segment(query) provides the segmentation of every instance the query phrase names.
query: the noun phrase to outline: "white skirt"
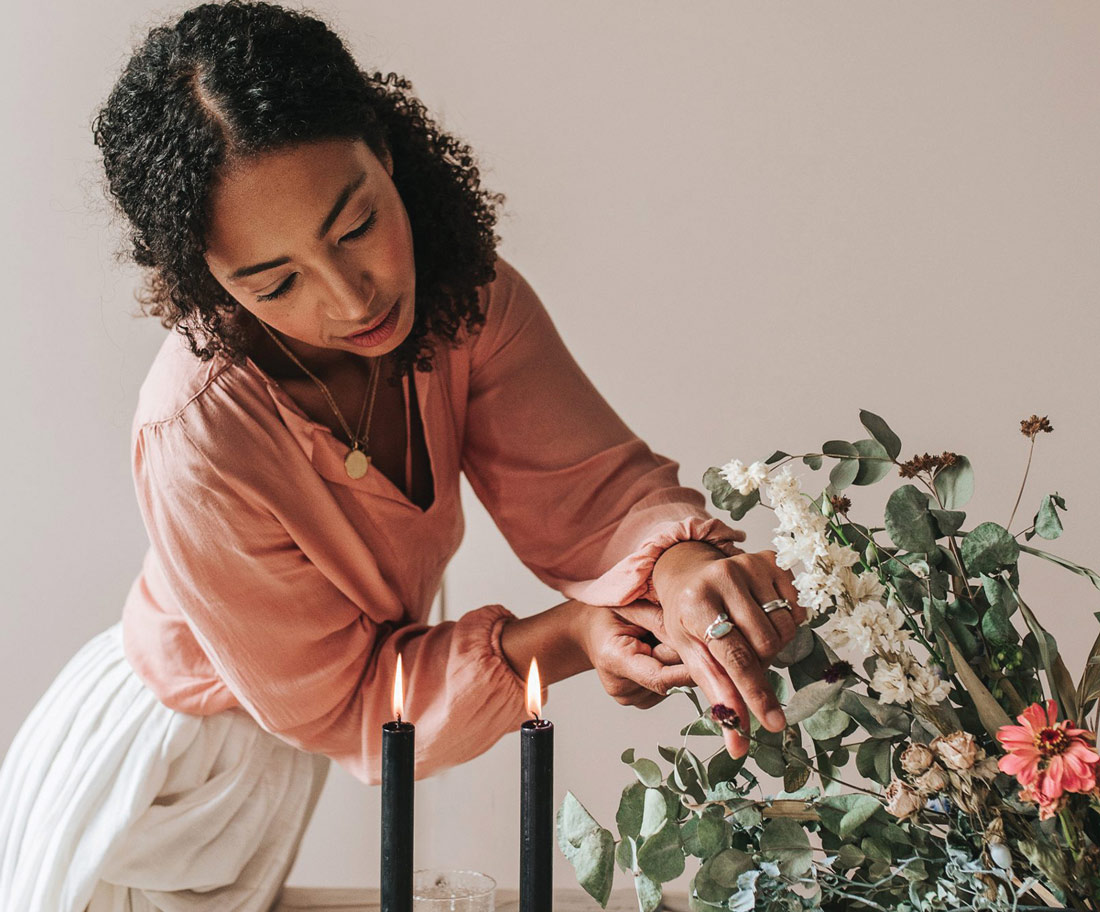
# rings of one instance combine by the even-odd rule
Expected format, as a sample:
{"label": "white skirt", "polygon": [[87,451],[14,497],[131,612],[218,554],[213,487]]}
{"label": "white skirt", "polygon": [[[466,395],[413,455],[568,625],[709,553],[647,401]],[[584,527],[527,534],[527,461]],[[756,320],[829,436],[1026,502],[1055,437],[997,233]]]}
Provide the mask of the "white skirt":
{"label": "white skirt", "polygon": [[123,655],[121,625],[116,624],[85,644],[63,669],[21,727],[0,769],[0,910],[11,912],[194,912],[199,909],[226,912],[268,912],[277,901],[328,772],[329,758],[300,751],[261,728],[244,710],[235,709],[202,718],[166,708],[138,678]]}

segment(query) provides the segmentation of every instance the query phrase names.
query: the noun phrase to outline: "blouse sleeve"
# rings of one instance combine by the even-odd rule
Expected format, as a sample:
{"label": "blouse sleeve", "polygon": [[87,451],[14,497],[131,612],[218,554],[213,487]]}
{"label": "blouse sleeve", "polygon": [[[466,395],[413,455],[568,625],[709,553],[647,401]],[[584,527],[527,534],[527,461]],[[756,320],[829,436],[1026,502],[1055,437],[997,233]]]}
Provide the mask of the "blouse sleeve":
{"label": "blouse sleeve", "polygon": [[380,781],[382,723],[392,719],[392,691],[397,655],[402,654],[406,684],[406,716],[417,725],[416,773],[419,778],[476,756],[523,722],[523,684],[505,660],[500,645],[501,627],[510,614],[499,605],[484,606],[455,621],[431,626],[405,624],[357,598],[342,571],[337,541],[328,547],[322,530],[311,529],[309,546],[300,545],[300,523],[309,522],[308,507],[292,485],[248,482],[244,473],[214,465],[178,420],[141,427],[136,434],[135,475],[141,509],[152,547],[180,611],[217,672],[242,706],[266,729],[299,748],[328,755],[365,783]]}
{"label": "blouse sleeve", "polygon": [[728,555],[742,553],[735,543],[745,536],[707,514],[701,492],[679,485],[676,462],[655,453],[625,425],[587,378],[564,345],[541,302],[526,281],[508,264],[498,259],[497,278],[488,288],[485,325],[472,346],[463,466],[473,488],[520,559],[544,582],[569,597],[589,603],[618,606],[644,597],[656,601],[650,577],[658,556],[673,543],[690,540],[709,542]]}

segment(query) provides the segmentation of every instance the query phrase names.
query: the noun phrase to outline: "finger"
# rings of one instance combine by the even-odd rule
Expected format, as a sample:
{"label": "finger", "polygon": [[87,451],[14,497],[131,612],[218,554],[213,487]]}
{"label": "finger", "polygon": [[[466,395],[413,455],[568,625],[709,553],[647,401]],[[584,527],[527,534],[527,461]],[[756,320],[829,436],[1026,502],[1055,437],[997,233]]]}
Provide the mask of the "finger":
{"label": "finger", "polygon": [[738,758],[747,754],[749,742],[744,732],[748,732],[749,720],[747,707],[740,693],[717,660],[703,644],[699,643],[683,651],[682,656],[685,666],[691,674],[695,682],[713,708],[717,720],[719,707],[723,710],[722,732],[727,750],[733,758]]}
{"label": "finger", "polygon": [[674,648],[666,644],[660,644],[652,648],[652,653],[655,658],[664,664],[669,665],[679,664],[681,661],[679,654]]}
{"label": "finger", "polygon": [[656,674],[659,688],[655,690],[663,696],[668,694],[669,690],[674,687],[690,687],[695,686],[695,682],[686,666],[681,664],[663,665]]}
{"label": "finger", "polygon": [[640,709],[649,709],[666,699],[665,696],[653,693],[649,691],[639,691],[641,695],[631,704]]}
{"label": "finger", "polygon": [[748,707],[766,729],[777,732],[783,730],[786,724],[785,717],[778,701],[767,680],[766,674],[757,656],[737,628],[724,637],[710,640],[708,644],[710,651],[718,660],[742,695]]}
{"label": "finger", "polygon": [[762,604],[772,599],[775,593],[771,575],[762,575],[764,564],[760,561],[755,569],[744,570],[742,578],[731,577],[725,589],[725,600],[730,617],[758,658],[767,665],[785,644],[779,631],[762,608]]}
{"label": "finger", "polygon": [[[790,643],[794,638],[797,632],[797,625],[790,609],[779,607],[767,612],[768,617],[779,633],[785,645]],[[777,593],[782,598],[783,596]]]}
{"label": "finger", "polygon": [[802,625],[806,621],[808,609],[799,602],[799,593],[793,582],[793,577],[789,571],[778,571],[779,575],[774,579],[774,584],[777,595],[790,603],[791,616],[796,626]]}
{"label": "finger", "polygon": [[660,608],[644,603],[637,602],[630,605],[617,608],[613,610],[627,622],[643,628],[655,634],[660,641],[665,641],[667,637],[663,621],[663,612]]}

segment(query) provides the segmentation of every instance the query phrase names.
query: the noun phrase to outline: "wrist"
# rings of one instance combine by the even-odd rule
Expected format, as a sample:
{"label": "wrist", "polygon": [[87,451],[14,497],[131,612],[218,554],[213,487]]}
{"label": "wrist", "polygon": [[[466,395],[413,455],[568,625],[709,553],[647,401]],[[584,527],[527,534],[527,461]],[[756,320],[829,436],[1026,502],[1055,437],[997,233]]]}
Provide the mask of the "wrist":
{"label": "wrist", "polygon": [[690,540],[678,542],[663,551],[656,561],[651,574],[651,582],[652,590],[660,603],[664,598],[676,585],[676,579],[701,563],[722,559],[726,557],[725,553],[715,546],[705,541]]}

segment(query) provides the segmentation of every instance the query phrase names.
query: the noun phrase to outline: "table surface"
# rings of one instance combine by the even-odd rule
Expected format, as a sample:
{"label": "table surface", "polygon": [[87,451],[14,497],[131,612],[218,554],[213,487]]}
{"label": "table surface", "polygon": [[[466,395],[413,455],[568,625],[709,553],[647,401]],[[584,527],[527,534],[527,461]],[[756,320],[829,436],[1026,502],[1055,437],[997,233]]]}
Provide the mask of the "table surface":
{"label": "table surface", "polygon": [[[282,900],[272,912],[377,912],[379,905],[379,893],[377,889],[288,887],[284,889]],[[554,890],[554,912],[594,912],[601,908],[589,895],[579,888]],[[607,907],[607,912],[637,912],[637,896],[632,889],[614,891]],[[497,889],[495,904],[496,912],[518,912],[518,890]],[[672,894],[665,897],[663,908],[672,912],[686,912],[688,907],[685,894]]]}

